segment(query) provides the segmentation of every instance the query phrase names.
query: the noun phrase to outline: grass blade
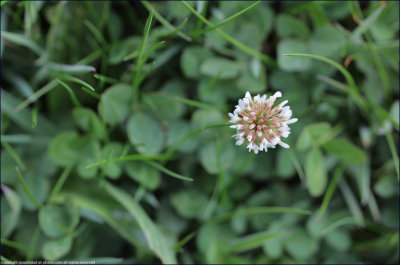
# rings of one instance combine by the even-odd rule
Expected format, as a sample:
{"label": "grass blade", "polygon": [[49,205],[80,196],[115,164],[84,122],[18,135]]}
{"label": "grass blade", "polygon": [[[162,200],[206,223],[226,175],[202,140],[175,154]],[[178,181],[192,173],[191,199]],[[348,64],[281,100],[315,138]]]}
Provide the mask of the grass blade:
{"label": "grass blade", "polygon": [[34,231],[32,237],[32,238],[29,244],[27,251],[27,260],[32,260],[34,256],[34,253],[38,243],[40,234],[40,228],[41,227],[37,226]]}
{"label": "grass blade", "polygon": [[175,100],[181,102],[190,106],[196,107],[204,109],[213,110],[220,110],[225,111],[226,108],[222,106],[217,106],[209,104],[208,104],[194,100],[189,99],[181,97],[175,96],[168,94],[162,94],[165,95],[165,96]]}
{"label": "grass blade", "polygon": [[361,35],[369,30],[371,26],[375,23],[381,13],[385,7],[386,6],[380,6],[365,19],[353,32],[351,37],[353,41],[356,40],[361,37]]}
{"label": "grass blade", "polygon": [[12,248],[24,251],[28,250],[26,249],[28,248],[24,245],[20,243],[16,242],[3,238],[0,239],[1,240],[1,244]]}
{"label": "grass blade", "polygon": [[247,7],[235,14],[221,22],[205,29],[199,30],[194,31],[192,34],[193,37],[196,37],[207,32],[214,30],[222,26],[239,16],[246,12],[260,3],[262,1],[258,1],[254,3]]}
{"label": "grass blade", "polygon": [[100,45],[105,46],[107,45],[107,42],[101,33],[95,25],[88,20],[85,20],[84,23],[91,32],[96,39],[99,43]]}
{"label": "grass blade", "polygon": [[47,200],[51,202],[59,192],[64,184],[67,178],[71,172],[73,167],[74,166],[69,166],[65,168],[60,177],[57,181],[51,193],[48,198],[50,198]]}
{"label": "grass blade", "polygon": [[359,220],[358,222],[354,217],[344,217],[334,222],[328,226],[321,232],[323,236],[324,235],[325,235],[333,230],[338,228],[339,227],[346,225],[353,224],[359,224]]}
{"label": "grass blade", "polygon": [[81,107],[81,105],[75,94],[71,88],[65,83],[58,79],[56,79],[57,81],[58,82],[66,89],[69,94],[72,101],[76,107]]}
{"label": "grass blade", "polygon": [[361,209],[357,201],[355,196],[351,190],[345,179],[343,179],[339,182],[339,186],[341,190],[344,197],[346,203],[350,211],[353,216],[355,221],[358,225],[363,227],[364,225],[363,219],[363,214]]}
{"label": "grass blade", "polygon": [[25,35],[20,34],[2,31],[1,34],[2,38],[3,38],[6,40],[28,48],[37,54],[37,55],[41,56],[45,53],[44,52],[40,46],[33,42],[29,39],[24,36]]}
{"label": "grass blade", "polygon": [[57,82],[54,80],[53,80],[38,90],[31,96],[19,104],[15,109],[16,112],[19,112],[25,108],[30,104],[38,99],[50,91],[57,86]]}
{"label": "grass blade", "polygon": [[169,32],[160,34],[159,37],[160,38],[162,38],[170,36],[176,34],[182,30],[186,24],[188,20],[188,18],[185,18],[183,22],[177,27]]}
{"label": "grass blade", "polygon": [[239,239],[233,242],[230,247],[230,250],[234,252],[241,252],[250,250],[262,246],[266,241],[274,238],[281,235],[286,232],[285,230],[281,230],[281,231],[270,233],[272,232],[264,232],[252,234]]}
{"label": "grass blade", "polygon": [[18,167],[16,167],[16,171],[18,176],[18,179],[23,187],[24,190],[26,194],[33,204],[38,208],[42,208],[42,205],[34,198],[32,194],[29,190],[22,176]]}
{"label": "grass blade", "polygon": [[37,124],[38,116],[39,105],[35,105],[32,111],[32,128],[36,128]]}
{"label": "grass blade", "polygon": [[[168,28],[173,31],[177,28],[175,27],[171,24],[155,9],[152,6],[148,1],[140,1],[149,12],[152,11],[154,15],[155,18],[164,26]],[[192,40],[192,39],[181,31],[177,31],[177,35],[189,42],[193,41]]]}
{"label": "grass blade", "polygon": [[317,220],[321,218],[325,212],[332,196],[334,192],[339,181],[343,175],[343,169],[340,167],[335,170],[333,178],[330,183],[328,187],[324,196],[323,201],[318,212],[317,219]]}
{"label": "grass blade", "polygon": [[218,123],[214,124],[211,124],[206,126],[202,128],[200,128],[188,134],[179,140],[177,143],[172,146],[167,150],[166,154],[171,154],[180,146],[186,141],[191,138],[202,132],[203,130],[211,128],[219,127],[223,127],[233,125],[230,123]]}
{"label": "grass blade", "polygon": [[142,72],[142,68],[144,64],[144,60],[143,60],[145,48],[151,25],[153,17],[153,10],[150,10],[150,12],[145,25],[142,41],[140,45],[137,62],[136,65],[136,69],[135,74],[133,78],[133,89],[132,100],[134,105],[136,105],[138,100],[139,94],[139,86],[142,79],[141,76]]}
{"label": "grass blade", "polygon": [[173,247],[169,244],[167,240],[159,229],[157,225],[150,219],[146,213],[139,204],[134,201],[134,200],[129,194],[122,190],[117,188],[110,184],[106,182],[104,185],[106,192],[122,205],[136,220],[144,233],[147,240],[150,248],[160,259],[164,264],[175,264],[177,263]]}
{"label": "grass blade", "polygon": [[129,161],[138,160],[160,160],[162,161],[171,158],[171,155],[167,154],[156,154],[152,155],[134,154],[130,154],[132,155],[128,155],[109,159],[105,159],[101,161],[88,165],[87,168],[97,167],[103,165],[110,163],[117,162]]}
{"label": "grass blade", "polygon": [[353,78],[349,72],[342,66],[338,63],[328,58],[321,56],[313,54],[297,53],[293,53],[291,54],[283,54],[286,56],[294,56],[305,57],[315,59],[329,64],[336,68],[336,69],[342,73],[349,85],[353,92],[358,94],[359,89],[358,88]]}
{"label": "grass blade", "polygon": [[[240,42],[230,36],[218,28],[216,28],[215,31],[216,32],[233,45],[235,46],[246,53],[255,57],[259,59],[268,65],[269,65],[275,68],[276,64],[275,60],[264,54],[259,52],[260,51],[255,50]],[[185,6],[197,17],[210,27],[211,27],[215,26],[203,16],[199,14],[189,5],[186,2],[182,1],[180,2]]]}
{"label": "grass blade", "polygon": [[85,87],[94,92],[95,92],[95,89],[90,85],[86,82],[78,78],[68,75],[60,75],[58,78],[62,80],[69,81],[80,84],[81,85]]}
{"label": "grass blade", "polygon": [[96,71],[96,68],[92,66],[89,65],[79,64],[74,65],[60,64],[52,62],[46,62],[46,68],[47,66],[50,70],[62,73],[77,74],[82,74]]}
{"label": "grass blade", "polygon": [[149,160],[150,161],[143,161],[147,164],[157,169],[166,174],[178,179],[189,181],[193,181],[193,179],[176,173],[164,167],[160,164]]}
{"label": "grass blade", "polygon": [[100,73],[95,73],[94,76],[95,78],[100,80],[106,83],[111,84],[115,84],[121,82],[118,80],[104,75],[98,74]]}
{"label": "grass blade", "polygon": [[[2,140],[2,142],[1,143],[4,148],[6,152],[8,152],[10,156],[14,159],[15,163],[23,170],[27,169],[26,168],[26,167],[22,160],[12,147],[6,142]],[[3,136],[2,137],[3,139]]]}
{"label": "grass blade", "polygon": [[215,223],[219,223],[224,222],[230,219],[235,216],[244,216],[260,214],[279,213],[287,213],[303,215],[311,215],[311,211],[301,209],[285,207],[277,207],[271,206],[273,207],[255,207],[242,209],[232,212],[227,213],[213,218],[209,222]]}

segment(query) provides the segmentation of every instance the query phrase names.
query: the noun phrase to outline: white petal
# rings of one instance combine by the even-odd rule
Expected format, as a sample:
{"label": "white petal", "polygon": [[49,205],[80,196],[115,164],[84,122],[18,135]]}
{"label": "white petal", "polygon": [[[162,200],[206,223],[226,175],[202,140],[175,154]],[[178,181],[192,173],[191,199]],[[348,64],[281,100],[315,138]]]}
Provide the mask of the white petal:
{"label": "white petal", "polygon": [[249,92],[247,91],[245,95],[245,98],[251,99],[251,96]]}
{"label": "white petal", "polygon": [[247,139],[250,143],[252,140],[252,136],[250,133],[247,137]]}
{"label": "white petal", "polygon": [[245,102],[241,99],[239,99],[238,104],[240,108],[240,109],[244,109],[245,107]]}
{"label": "white petal", "polygon": [[278,144],[284,148],[289,148],[289,145],[283,142],[279,142]]}
{"label": "white petal", "polygon": [[283,102],[279,104],[279,108],[281,108],[289,101],[287,100],[283,101]]}
{"label": "white petal", "polygon": [[289,124],[297,122],[299,120],[296,118],[294,118],[289,120],[285,123]]}
{"label": "white petal", "polygon": [[282,93],[279,91],[277,91],[273,96],[273,97],[278,98],[278,97],[282,97]]}

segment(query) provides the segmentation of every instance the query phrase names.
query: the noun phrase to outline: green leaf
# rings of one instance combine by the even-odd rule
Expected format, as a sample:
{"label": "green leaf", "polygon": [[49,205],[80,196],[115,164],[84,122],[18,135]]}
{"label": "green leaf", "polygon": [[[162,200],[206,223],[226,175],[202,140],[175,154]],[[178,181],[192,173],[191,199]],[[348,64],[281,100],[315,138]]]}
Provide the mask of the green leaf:
{"label": "green leaf", "polygon": [[[108,159],[110,159],[118,157],[122,155],[123,147],[121,143],[117,142],[111,142],[106,144],[103,148],[102,153],[102,157]],[[117,163],[110,163],[103,166],[104,174],[105,172],[106,176],[110,178],[115,179],[119,178],[122,172],[121,165]]]}
{"label": "green leaf", "polygon": [[87,132],[89,132],[96,136],[99,139],[103,139],[105,138],[107,133],[104,125],[99,119],[95,112],[93,110],[86,108],[75,108],[72,113],[75,120],[79,127],[83,130]]}
{"label": "green leaf", "polygon": [[146,188],[152,190],[156,189],[159,187],[161,180],[159,171],[139,161],[132,161],[128,163],[127,163],[125,167],[125,170],[128,175],[129,176],[136,181],[142,185]]}
{"label": "green leaf", "polygon": [[266,243],[266,242],[275,238],[282,235],[285,231],[272,232],[272,233],[268,231],[269,232],[261,232],[245,236],[245,237],[238,239],[234,241],[233,242],[230,247],[230,250],[234,252],[241,252],[251,250],[255,248],[259,247]]}
{"label": "green leaf", "polygon": [[318,250],[318,246],[317,241],[316,241],[309,237],[307,233],[302,229],[296,228],[286,242],[285,247],[289,254],[294,258],[301,261],[306,261],[307,259],[312,257]]}
{"label": "green leaf", "polygon": [[213,55],[211,51],[202,47],[195,46],[191,46],[187,48],[186,48],[180,58],[180,63],[181,69],[184,75],[189,78],[192,79],[197,79],[201,77],[200,66],[206,59],[212,57]]}
{"label": "green leaf", "polygon": [[5,185],[1,185],[1,189],[4,195],[5,199],[3,198],[1,201],[1,230],[2,237],[7,238],[14,230],[17,226],[20,215],[22,208],[21,201],[17,193]]}
{"label": "green leaf", "polygon": [[149,246],[161,260],[165,264],[175,264],[177,263],[174,251],[173,250],[173,245],[170,244],[154,222],[152,221],[138,203],[136,203],[132,197],[131,197],[125,192],[115,187],[110,184],[106,183],[104,186],[108,194],[109,194],[123,206],[127,209],[130,214],[136,219],[138,223],[145,235],[148,242]]}
{"label": "green leaf", "polygon": [[201,73],[207,76],[211,77],[215,77],[220,71],[222,72],[219,76],[220,79],[230,79],[236,77],[239,72],[239,67],[236,62],[222,58],[214,57],[212,58],[206,59],[201,65],[200,69]]}
{"label": "green leaf", "polygon": [[162,150],[164,138],[163,132],[160,124],[154,119],[149,115],[145,113],[134,113],[128,121],[127,126],[127,131],[128,137],[130,141],[136,148],[140,153],[145,154],[154,154],[158,153]]}
{"label": "green leaf", "polygon": [[280,178],[287,179],[294,176],[295,170],[290,154],[290,151],[285,149],[281,149],[278,151],[277,158],[277,172]]}
{"label": "green leaf", "polygon": [[285,54],[290,53],[302,53],[307,52],[307,48],[303,41],[292,39],[294,40],[281,40],[278,44],[277,48],[278,64],[280,68],[286,71],[291,72],[300,72],[305,71],[309,69],[311,65],[311,61],[309,59],[301,58],[290,58],[285,56]]}
{"label": "green leaf", "polygon": [[[110,196],[106,193],[99,194],[96,182],[80,181],[75,183],[75,185],[67,185],[66,190],[65,188],[59,196],[63,196],[65,195],[72,200],[75,205],[85,212],[85,215],[81,212],[82,217],[92,216],[91,218],[99,222],[105,221],[108,225],[116,231],[119,235],[141,251],[146,251],[147,249],[144,242],[142,242],[139,238],[143,236],[137,228],[138,226],[135,220],[131,218],[122,218],[128,213]],[[121,213],[121,215],[115,215],[116,212]]]}
{"label": "green leaf", "polygon": [[338,251],[343,252],[348,251],[351,246],[352,242],[350,237],[348,233],[342,230],[337,230],[334,232],[328,233],[326,236],[326,241],[328,245]]}
{"label": "green leaf", "polygon": [[301,151],[305,151],[307,149],[314,143],[318,142],[325,135],[330,131],[331,127],[329,123],[325,122],[320,122],[322,123],[317,123],[309,125],[305,127],[304,128],[300,136],[297,141],[296,148]]}
{"label": "green leaf", "polygon": [[[169,127],[167,133],[167,145],[169,146],[173,146],[178,143],[178,141],[193,131],[190,124],[187,122],[179,120],[176,120],[178,121],[172,123]],[[178,150],[185,153],[190,153],[194,151],[198,145],[199,141],[195,138],[190,138],[180,146],[176,149]]]}
{"label": "green leaf", "polygon": [[317,54],[323,56],[330,56],[339,57],[336,55],[340,54],[340,50],[346,43],[346,39],[343,32],[330,24],[327,24],[318,28],[313,34],[310,39],[310,49],[313,54]]}
{"label": "green leaf", "polygon": [[203,193],[197,190],[192,189],[190,190],[183,190],[173,194],[170,198],[171,204],[182,217],[187,218],[200,218],[202,217],[207,206],[208,201],[208,197]]}
{"label": "green leaf", "polygon": [[307,187],[311,196],[316,197],[320,196],[324,192],[327,182],[327,175],[325,167],[324,162],[323,156],[321,152],[318,148],[314,148],[307,153],[305,160],[305,174],[307,183]]}
{"label": "green leaf", "polygon": [[343,174],[343,169],[340,167],[339,167],[335,170],[333,178],[330,183],[326,192],[324,196],[323,201],[320,208],[318,212],[318,218],[321,218],[326,210],[328,206],[330,200],[339,181]]}
{"label": "green leaf", "polygon": [[185,109],[183,105],[176,102],[173,98],[173,96],[165,94],[161,92],[156,92],[144,95],[143,96],[143,101],[146,105],[151,113],[156,117],[163,121],[173,121],[177,119],[182,116]]}
{"label": "green leaf", "polygon": [[46,236],[54,238],[60,237],[65,235],[70,234],[77,225],[79,221],[79,217],[78,213],[77,208],[72,205],[56,206],[49,205],[42,208],[39,213],[39,223],[40,227]]}
{"label": "green leaf", "polygon": [[385,7],[386,6],[380,6],[373,12],[353,31],[352,35],[352,39],[353,41],[356,40],[361,37],[363,33],[369,30],[376,22],[376,21],[379,17],[379,16]]}
{"label": "green leaf", "polygon": [[120,124],[124,121],[128,114],[130,109],[129,103],[131,98],[132,91],[132,87],[126,84],[116,84],[105,91],[101,96],[100,102],[98,108],[99,108],[99,112],[101,116],[105,122],[111,125],[116,125]]}
{"label": "green leaf", "polygon": [[307,39],[307,38],[309,34],[309,30],[304,22],[301,20],[286,14],[280,14],[277,19],[276,22],[276,29],[277,33],[281,38],[294,37],[298,37],[302,39]]}
{"label": "green leaf", "polygon": [[366,156],[365,152],[358,147],[353,144],[349,141],[345,139],[339,139],[334,139],[322,145],[325,151],[346,163],[353,164],[361,164],[365,162],[367,157]]}
{"label": "green leaf", "polygon": [[[217,174],[219,171],[219,166],[218,168],[216,149],[214,140],[202,146],[199,152],[200,161],[205,170],[210,174]],[[218,147],[220,151],[219,152],[219,160],[224,163],[221,163],[221,169],[226,170],[231,167],[235,159],[235,151],[233,143],[230,139],[226,140],[220,142]]]}
{"label": "green leaf", "polygon": [[398,195],[398,191],[397,186],[398,184],[396,180],[393,176],[388,175],[388,176],[379,177],[381,178],[375,183],[373,188],[374,188],[375,193],[379,195],[382,198],[389,198],[396,194],[397,193]]}
{"label": "green leaf", "polygon": [[2,30],[1,32],[2,38],[6,39],[7,41],[15,43],[22,46],[26,47],[30,49],[38,55],[41,56],[44,52],[41,47],[26,37],[24,35],[10,32],[7,32]]}
{"label": "green leaf", "polygon": [[400,114],[399,111],[400,107],[399,104],[399,100],[396,100],[392,105],[390,111],[390,113],[395,121],[396,121],[398,125],[399,122],[399,118]]}
{"label": "green leaf", "polygon": [[43,258],[50,261],[54,261],[59,259],[67,254],[71,250],[72,244],[72,236],[67,236],[59,239],[51,240],[50,240],[45,243],[42,248],[42,252]]}

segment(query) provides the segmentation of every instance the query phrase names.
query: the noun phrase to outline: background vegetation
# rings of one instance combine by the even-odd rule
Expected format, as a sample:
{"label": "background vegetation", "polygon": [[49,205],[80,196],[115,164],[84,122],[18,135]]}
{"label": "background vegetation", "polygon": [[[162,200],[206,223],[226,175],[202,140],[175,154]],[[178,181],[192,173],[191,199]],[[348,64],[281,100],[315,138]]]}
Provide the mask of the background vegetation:
{"label": "background vegetation", "polygon": [[[77,260],[116,263],[399,263],[399,164],[397,151],[399,124],[399,2],[335,2],[329,1],[295,2],[79,2],[1,1],[1,8],[1,192],[1,260]],[[291,126],[290,149],[277,148],[258,155],[248,153],[245,147],[234,146],[233,130],[226,126],[227,114],[247,91],[270,95],[280,90],[299,121]]]}

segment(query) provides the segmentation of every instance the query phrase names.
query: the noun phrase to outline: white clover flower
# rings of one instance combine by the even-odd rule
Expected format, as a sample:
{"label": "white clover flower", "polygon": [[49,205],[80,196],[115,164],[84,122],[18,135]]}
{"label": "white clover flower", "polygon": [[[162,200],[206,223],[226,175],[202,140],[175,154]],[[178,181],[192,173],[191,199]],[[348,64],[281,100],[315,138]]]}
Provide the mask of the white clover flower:
{"label": "white clover flower", "polygon": [[233,135],[236,139],[236,145],[241,145],[246,142],[249,152],[253,150],[256,155],[260,151],[267,152],[267,148],[274,148],[278,144],[285,148],[289,148],[289,145],[281,141],[281,137],[287,138],[290,133],[290,129],[287,125],[297,121],[299,119],[295,118],[291,119],[292,113],[289,106],[284,106],[288,101],[286,100],[274,107],[275,99],[283,95],[279,91],[267,99],[266,95],[262,96],[258,95],[252,98],[249,92],[246,91],[245,98],[239,100],[233,113],[229,113],[230,122],[234,124],[229,127],[237,129],[237,134]]}

